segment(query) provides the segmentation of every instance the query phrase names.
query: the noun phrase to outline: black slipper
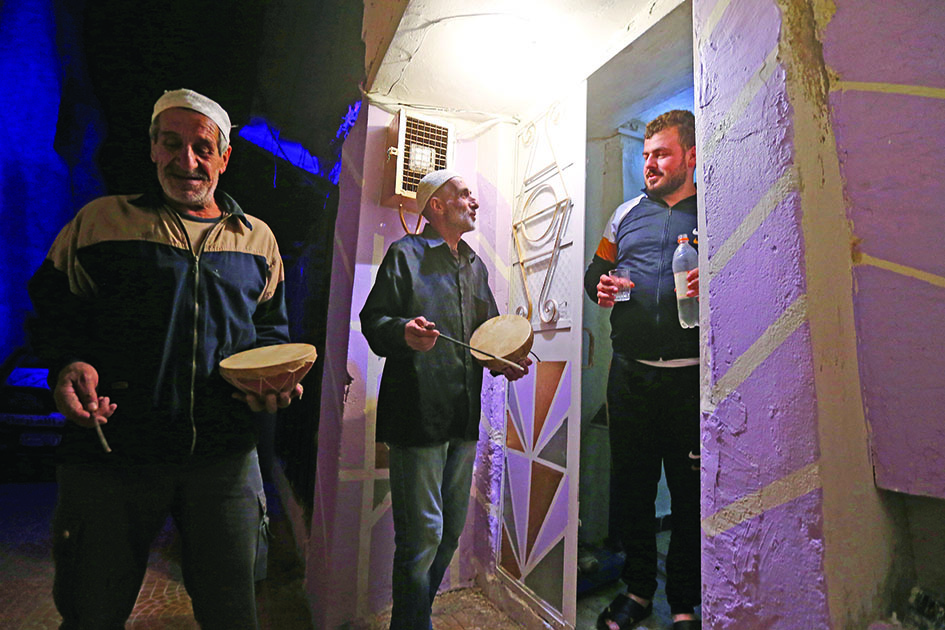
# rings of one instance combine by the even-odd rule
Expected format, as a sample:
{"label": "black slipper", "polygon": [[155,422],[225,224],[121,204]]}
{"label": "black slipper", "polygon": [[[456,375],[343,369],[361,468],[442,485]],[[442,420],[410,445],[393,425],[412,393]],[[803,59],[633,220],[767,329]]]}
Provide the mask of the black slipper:
{"label": "black slipper", "polygon": [[701,620],[697,619],[695,620],[685,620],[675,621],[673,624],[673,630],[701,630]]}
{"label": "black slipper", "polygon": [[610,630],[606,622],[611,621],[617,624],[620,630],[627,630],[652,614],[652,602],[645,607],[640,604],[625,594],[619,594],[599,616],[596,623],[597,630]]}

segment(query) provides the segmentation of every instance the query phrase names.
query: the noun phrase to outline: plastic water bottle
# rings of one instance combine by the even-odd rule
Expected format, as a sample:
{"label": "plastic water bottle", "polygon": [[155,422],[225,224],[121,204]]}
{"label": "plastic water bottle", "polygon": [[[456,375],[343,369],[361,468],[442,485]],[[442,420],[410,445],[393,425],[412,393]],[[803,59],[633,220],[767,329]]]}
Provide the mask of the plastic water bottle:
{"label": "plastic water bottle", "polygon": [[677,238],[678,245],[674,253],[672,265],[674,277],[679,320],[682,328],[691,328],[699,325],[699,306],[697,297],[687,297],[687,273],[698,266],[698,252],[690,245],[687,234],[680,234]]}

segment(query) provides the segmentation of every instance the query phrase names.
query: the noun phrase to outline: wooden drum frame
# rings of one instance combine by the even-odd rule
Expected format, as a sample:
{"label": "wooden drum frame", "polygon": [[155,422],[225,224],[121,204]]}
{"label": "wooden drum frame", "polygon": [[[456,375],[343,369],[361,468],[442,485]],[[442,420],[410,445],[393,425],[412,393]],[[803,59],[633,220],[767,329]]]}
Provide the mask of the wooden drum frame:
{"label": "wooden drum frame", "polygon": [[308,372],[314,363],[317,356],[316,348],[310,344],[298,343],[288,343],[255,348],[234,354],[219,362],[220,376],[245,393],[263,396],[269,393],[278,393],[292,390]]}
{"label": "wooden drum frame", "polygon": [[[534,336],[531,324],[528,319],[519,315],[511,314],[493,317],[481,324],[472,334],[469,344],[472,356],[485,367],[493,371],[501,371],[509,367],[507,361],[516,364],[528,355],[532,347]],[[483,353],[494,355],[492,358]],[[504,361],[494,357],[501,357]]]}

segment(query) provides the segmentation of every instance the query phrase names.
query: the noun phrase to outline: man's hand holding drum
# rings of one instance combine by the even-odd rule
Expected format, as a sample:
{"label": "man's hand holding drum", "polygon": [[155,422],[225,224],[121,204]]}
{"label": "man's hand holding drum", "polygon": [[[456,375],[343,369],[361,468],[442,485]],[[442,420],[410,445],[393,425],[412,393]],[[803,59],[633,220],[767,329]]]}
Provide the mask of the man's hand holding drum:
{"label": "man's hand holding drum", "polygon": [[[427,352],[433,348],[440,334],[435,328],[435,323],[428,320],[421,315],[407,322],[404,334],[407,345],[414,350],[421,352]],[[528,374],[528,366],[532,365],[532,361],[527,355],[517,362],[518,368],[510,365],[498,372],[493,372],[493,375],[502,374],[510,381],[515,381]]]}
{"label": "man's hand holding drum", "polygon": [[521,369],[509,366],[504,368],[501,372],[508,381],[516,381],[529,373],[528,367],[534,362],[527,356],[517,362]]}
{"label": "man's hand holding drum", "polygon": [[315,347],[304,343],[285,343],[262,346],[236,353],[219,362],[219,374],[239,391],[232,392],[232,397],[246,403],[252,411],[276,413],[278,409],[287,407],[295,397],[301,398],[303,391],[301,381],[314,363],[317,355]]}
{"label": "man's hand holding drum", "polygon": [[286,391],[278,392],[270,392],[261,396],[249,393],[234,392],[232,397],[242,400],[248,404],[252,411],[257,412],[265,411],[269,413],[276,413],[278,409],[284,408],[288,407],[293,398],[301,398],[303,393],[303,385],[300,383]]}

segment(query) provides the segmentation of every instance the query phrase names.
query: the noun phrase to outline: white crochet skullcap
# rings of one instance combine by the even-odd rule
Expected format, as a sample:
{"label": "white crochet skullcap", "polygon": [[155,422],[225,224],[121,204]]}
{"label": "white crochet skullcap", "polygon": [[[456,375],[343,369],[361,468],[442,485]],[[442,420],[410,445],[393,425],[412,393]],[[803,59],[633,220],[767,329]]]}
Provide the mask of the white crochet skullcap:
{"label": "white crochet skullcap", "polygon": [[418,210],[422,213],[425,208],[428,201],[444,184],[452,179],[463,176],[453,171],[445,169],[430,172],[421,179],[418,185],[416,200]]}
{"label": "white crochet skullcap", "polygon": [[168,109],[179,107],[193,110],[210,118],[217,125],[228,145],[231,128],[230,119],[226,111],[215,101],[194,91],[186,89],[180,89],[166,92],[156,101],[151,119],[152,123],[159,114]]}

